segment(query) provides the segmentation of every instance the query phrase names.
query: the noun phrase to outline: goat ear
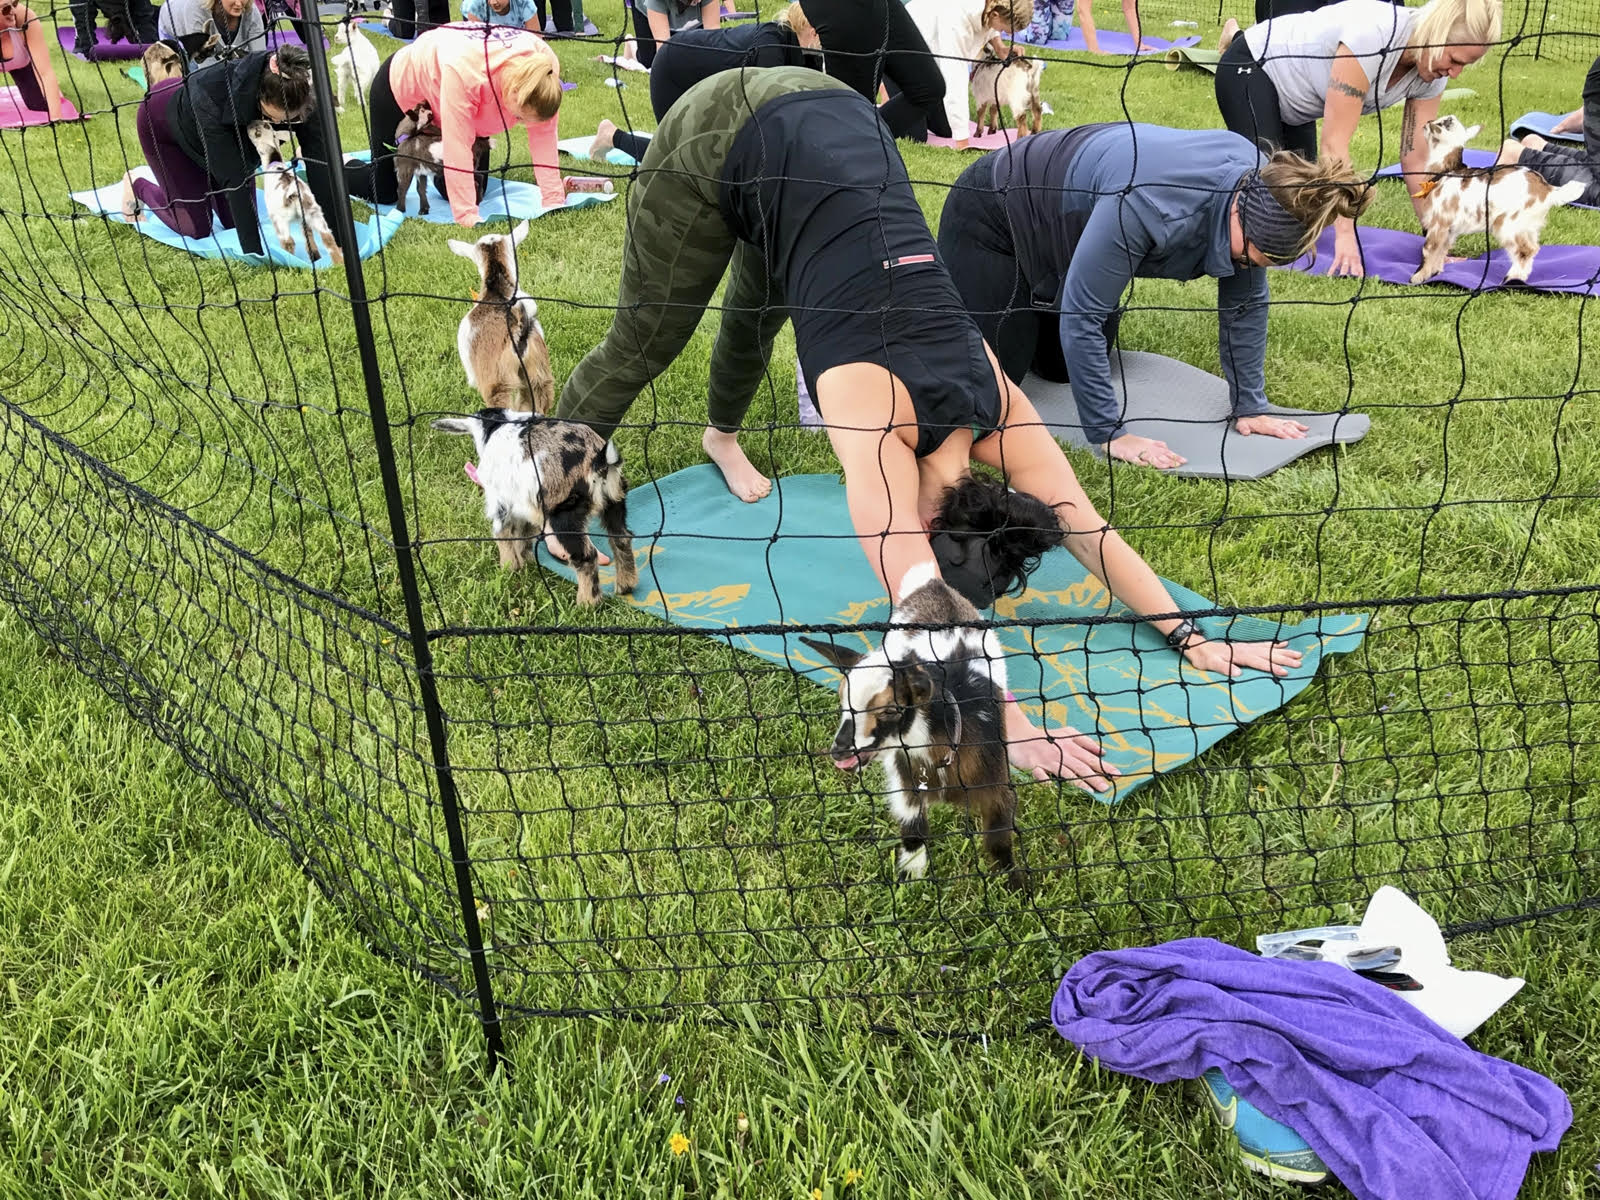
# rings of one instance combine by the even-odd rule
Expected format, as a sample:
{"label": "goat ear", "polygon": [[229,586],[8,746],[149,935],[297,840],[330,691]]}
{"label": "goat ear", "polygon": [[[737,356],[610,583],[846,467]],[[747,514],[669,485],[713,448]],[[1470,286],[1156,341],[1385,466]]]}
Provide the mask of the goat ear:
{"label": "goat ear", "polygon": [[805,645],[815,651],[831,664],[842,671],[848,671],[865,657],[863,653],[829,642],[823,642],[804,637],[798,639]]}
{"label": "goat ear", "polygon": [[912,662],[896,668],[893,677],[893,688],[896,703],[902,707],[917,708],[926,704],[933,698],[934,686],[932,676],[920,663]]}
{"label": "goat ear", "polygon": [[476,418],[456,417],[437,418],[431,422],[431,427],[436,430],[448,433],[472,435],[473,431],[473,422]]}
{"label": "goat ear", "polygon": [[457,255],[476,262],[476,248],[474,243],[470,243],[456,239],[450,239],[446,242],[450,250]]}
{"label": "goat ear", "polygon": [[524,219],[512,230],[510,235],[513,248],[518,248],[527,235],[528,229],[528,222]]}

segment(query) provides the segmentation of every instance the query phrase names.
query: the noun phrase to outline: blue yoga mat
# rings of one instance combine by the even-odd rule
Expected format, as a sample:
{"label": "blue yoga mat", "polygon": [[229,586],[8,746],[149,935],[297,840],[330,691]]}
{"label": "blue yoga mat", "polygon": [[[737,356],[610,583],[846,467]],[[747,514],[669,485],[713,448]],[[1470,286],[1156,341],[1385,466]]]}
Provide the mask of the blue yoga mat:
{"label": "blue yoga mat", "polygon": [[[517,180],[507,180],[491,175],[479,211],[479,224],[501,220],[519,221],[536,219],[550,213],[582,208],[613,200],[616,193],[572,193],[563,207],[544,208],[540,190],[535,184]],[[388,210],[388,215],[398,213],[401,218],[411,218],[442,225],[455,225],[449,203],[429,181],[429,214],[419,214],[415,183],[408,191],[401,208]],[[368,160],[368,150],[348,153],[346,159]]]}
{"label": "blue yoga mat", "polygon": [[[1133,55],[1135,44],[1131,34],[1123,31],[1099,29],[1096,34],[1101,54]],[[1201,40],[1197,35],[1174,40],[1167,40],[1144,32],[1141,40],[1152,48],[1139,52],[1143,55],[1166,55],[1168,51],[1197,45]],[[1045,48],[1073,52],[1087,52],[1088,48],[1080,28],[1073,25],[1067,38],[1048,41],[1042,44]]]}
{"label": "blue yoga mat", "polygon": [[[588,151],[593,142],[593,135],[564,139],[558,142],[558,151],[581,161],[590,161]],[[637,165],[637,161],[631,154],[613,147],[607,154],[606,161],[614,165],[629,166]],[[640,135],[649,138],[650,133]]]}
{"label": "blue yoga mat", "polygon": [[[1367,617],[1341,614],[1285,626],[1255,618],[1200,618],[1199,623],[1209,636],[1288,640],[1306,656],[1301,668],[1282,680],[1253,670],[1233,681],[1195,671],[1148,624],[1082,624],[1081,618],[1106,615],[1107,591],[1065,550],[1049,553],[1023,595],[1001,598],[993,615],[997,620],[1048,621],[1047,625],[1001,630],[1010,686],[1032,718],[1099,734],[1109,760],[1125,773],[1114,791],[1098,797],[1109,802],[1193,758],[1240,726],[1279,708],[1307,687],[1325,654],[1352,652],[1363,639]],[[730,496],[717,469],[708,463],[632,489],[627,500],[642,581],[627,603],[676,624],[699,630],[739,650],[791,667],[831,689],[838,676],[797,638],[810,627],[887,622],[891,607],[851,531],[844,488],[835,475],[780,477],[770,497],[750,506]],[[1184,587],[1166,584],[1179,610],[1208,610],[1216,605]],[[795,625],[797,634],[740,633],[740,626]],[[571,569],[549,557],[540,545],[539,563],[571,579]],[[882,634],[865,633],[841,638],[869,650]],[[614,580],[608,567],[601,572],[609,604]],[[1111,615],[1128,611],[1113,601]]]}
{"label": "blue yoga mat", "polygon": [[[201,257],[231,259],[258,266],[270,263],[288,267],[319,268],[332,266],[331,259],[324,253],[315,264],[303,256],[304,238],[297,225],[295,253],[285,252],[276,242],[266,213],[264,197],[257,191],[257,202],[262,228],[262,241],[265,253],[261,255],[246,253],[241,248],[236,230],[228,230],[215,227],[211,236],[201,239],[187,239],[173,230],[153,214],[146,214],[144,220],[129,226],[155,240]],[[376,214],[366,222],[357,222],[356,229],[360,258],[365,259],[376,253],[392,236],[403,220],[398,214]],[[121,214],[121,182],[98,189],[72,193],[73,200],[94,212],[102,214],[112,221],[128,225]],[[149,179],[148,167],[138,171]]]}
{"label": "blue yoga mat", "polygon": [[1552,129],[1562,118],[1564,114],[1552,114],[1544,112],[1529,112],[1518,118],[1510,127],[1510,137],[1520,138],[1529,134],[1536,134],[1546,138],[1575,143],[1581,146],[1583,142],[1583,136],[1580,130],[1553,134]]}
{"label": "blue yoga mat", "polygon": [[[1463,168],[1476,169],[1492,166],[1498,156],[1494,151],[1470,149],[1463,150],[1462,161]],[[1402,175],[1402,166],[1397,163],[1382,168],[1376,173],[1376,177],[1382,179],[1399,179]],[[1592,208],[1596,206],[1574,203],[1569,207]]]}

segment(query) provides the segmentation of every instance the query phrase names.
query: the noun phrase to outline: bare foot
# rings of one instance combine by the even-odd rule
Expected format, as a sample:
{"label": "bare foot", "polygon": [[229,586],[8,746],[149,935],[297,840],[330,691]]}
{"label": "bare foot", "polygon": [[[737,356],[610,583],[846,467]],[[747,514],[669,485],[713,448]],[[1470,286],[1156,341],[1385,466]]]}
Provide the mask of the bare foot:
{"label": "bare foot", "polygon": [[602,120],[589,149],[589,159],[597,161],[603,159],[614,146],[614,136],[617,130],[615,123],[609,120]]}
{"label": "bare foot", "polygon": [[1303,439],[1309,431],[1309,427],[1295,420],[1275,417],[1268,415],[1255,415],[1236,419],[1235,429],[1243,436],[1262,435],[1291,440]]}
{"label": "bare foot", "polygon": [[143,220],[143,206],[134,193],[133,184],[133,174],[131,170],[124,175],[121,186],[121,215],[132,224]]}
{"label": "bare foot", "polygon": [[1153,466],[1159,469],[1170,469],[1185,464],[1187,460],[1169,449],[1165,443],[1136,435],[1126,434],[1110,440],[1107,446],[1108,453],[1113,458],[1136,465]]}
{"label": "bare foot", "polygon": [[1226,51],[1234,38],[1238,35],[1240,27],[1237,20],[1230,17],[1225,22],[1219,38],[1218,48],[1219,52]]}
{"label": "bare foot", "polygon": [[731,493],[746,503],[755,503],[770,494],[773,482],[752,464],[738,443],[736,434],[722,432],[712,427],[707,427],[701,443],[705,452],[718,467]]}

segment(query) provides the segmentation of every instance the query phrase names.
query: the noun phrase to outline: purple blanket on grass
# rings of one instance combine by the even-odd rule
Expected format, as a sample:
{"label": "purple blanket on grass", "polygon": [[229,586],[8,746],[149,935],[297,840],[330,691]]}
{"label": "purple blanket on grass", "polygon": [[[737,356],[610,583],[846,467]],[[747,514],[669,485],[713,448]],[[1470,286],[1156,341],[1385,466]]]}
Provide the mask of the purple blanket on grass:
{"label": "purple blanket on grass", "polygon": [[1513,1200],[1534,1151],[1553,1151],[1573,1117],[1564,1091],[1535,1072],[1477,1052],[1388,990],[1336,964],[1263,959],[1215,940],[1196,938],[1149,948],[1092,953],[1075,964],[1063,980],[1052,1006],[1052,1022],[1064,1038],[1111,1070],[1160,1084],[1196,1078],[1215,1066],[1247,1101],[1299,1133],[1359,1200]]}
{"label": "purple blanket on grass", "polygon": [[[1100,53],[1111,55],[1131,55],[1134,51],[1134,43],[1131,34],[1123,31],[1101,29],[1096,32]],[[1173,40],[1162,39],[1145,32],[1142,36],[1143,42],[1150,48],[1139,52],[1143,55],[1164,55],[1170,49],[1194,46],[1200,42],[1199,36],[1191,36]],[[1066,39],[1053,40],[1043,43],[1044,47],[1056,50],[1086,53],[1087,49],[1081,29],[1073,25]]]}
{"label": "purple blanket on grass", "polygon": [[[1491,290],[1506,286],[1523,286],[1537,291],[1600,295],[1600,246],[1555,244],[1541,247],[1526,285],[1506,285],[1504,277],[1510,261],[1503,250],[1495,249],[1487,256],[1449,264],[1429,282],[1450,284],[1471,290]],[[1406,285],[1421,263],[1423,239],[1420,234],[1375,227],[1359,227],[1357,233],[1366,274],[1390,283]],[[1309,257],[1298,260],[1287,268],[1317,275],[1327,275],[1333,259],[1334,231],[1329,228],[1318,241],[1314,263]]]}
{"label": "purple blanket on grass", "polygon": [[[122,61],[139,59],[147,48],[147,44],[123,41],[119,42],[109,41],[104,26],[97,26],[95,32],[96,39],[95,44],[88,55],[76,55],[86,61]],[[58,27],[58,40],[64,52],[75,54],[75,28],[69,24]]]}

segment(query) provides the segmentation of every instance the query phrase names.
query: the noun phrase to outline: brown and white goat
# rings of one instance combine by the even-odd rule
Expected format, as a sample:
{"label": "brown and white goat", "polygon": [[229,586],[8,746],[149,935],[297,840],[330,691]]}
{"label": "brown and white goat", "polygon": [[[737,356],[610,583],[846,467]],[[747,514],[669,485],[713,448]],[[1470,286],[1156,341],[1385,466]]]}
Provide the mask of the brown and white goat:
{"label": "brown and white goat", "polygon": [[840,686],[841,718],[830,752],[833,763],[843,770],[859,769],[877,758],[886,774],[888,810],[900,826],[899,872],[907,878],[921,878],[928,868],[928,808],[940,802],[967,808],[983,831],[986,851],[1012,887],[1023,888],[1026,875],[1013,856],[1016,803],[1004,733],[1005,666],[995,633],[970,627],[980,618],[977,610],[926,566],[907,572],[891,615],[891,626],[931,626],[935,628],[890,629],[880,649],[867,654],[806,638],[800,639],[844,673]]}
{"label": "brown and white goat", "polygon": [[1042,129],[1043,104],[1040,89],[1040,78],[1044,65],[1043,60],[1017,55],[1005,60],[996,58],[986,46],[986,53],[972,72],[969,85],[976,104],[974,115],[977,135],[1004,128],[1001,121],[1002,110],[1009,109],[1016,127],[1016,135],[1019,139]]}
{"label": "brown and white goat", "polygon": [[1550,209],[1576,201],[1585,191],[1582,180],[1557,188],[1533,170],[1509,164],[1477,168],[1463,168],[1463,151],[1482,126],[1465,127],[1452,114],[1429,121],[1423,128],[1430,156],[1424,172],[1432,177],[1413,195],[1421,201],[1421,223],[1426,234],[1421,265],[1411,278],[1412,285],[1427,281],[1442,270],[1457,238],[1468,233],[1489,231],[1511,259],[1505,281],[1526,282],[1540,245],[1540,236]]}
{"label": "brown and white goat", "polygon": [[481,289],[474,304],[458,325],[458,351],[469,385],[479,390],[486,406],[547,414],[554,403],[554,381],[543,329],[537,317],[537,302],[519,288],[516,252],[528,230],[524,220],[509,235],[489,234],[472,243],[451,239],[448,247],[457,254],[474,261],[480,271]]}
{"label": "brown and white goat", "polygon": [[533,539],[550,534],[578,575],[578,603],[587,606],[598,604],[601,598],[596,547],[587,532],[591,519],[598,517],[606,531],[615,563],[615,586],[618,594],[631,593],[639,580],[626,511],[627,484],[616,445],[586,425],[490,407],[474,416],[435,419],[431,427],[444,432],[471,435],[477,455],[477,478],[483,490],[485,513],[498,543],[501,566],[514,571],[533,558]]}
{"label": "brown and white goat", "polygon": [[265,206],[279,244],[286,252],[293,253],[297,244],[293,228],[297,221],[302,227],[306,245],[306,258],[314,264],[319,258],[318,240],[325,247],[333,263],[343,264],[343,254],[334,239],[324,214],[309,186],[296,172],[294,161],[284,159],[280,148],[290,135],[277,130],[269,122],[258,120],[248,123],[246,131],[260,156]]}

